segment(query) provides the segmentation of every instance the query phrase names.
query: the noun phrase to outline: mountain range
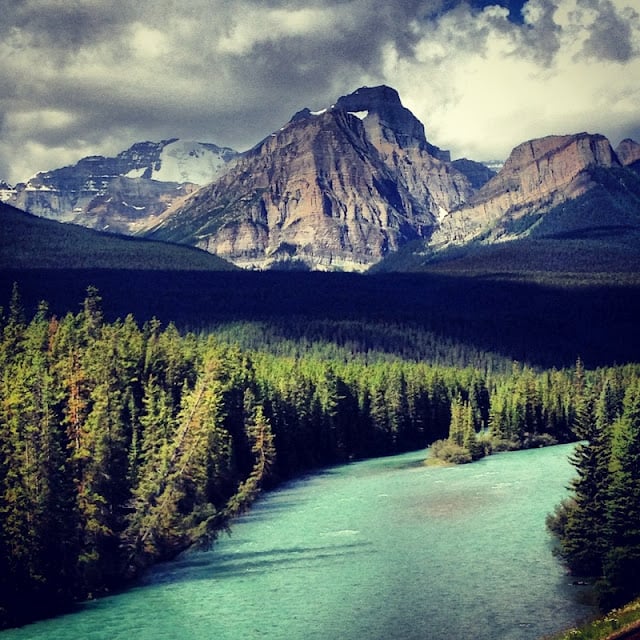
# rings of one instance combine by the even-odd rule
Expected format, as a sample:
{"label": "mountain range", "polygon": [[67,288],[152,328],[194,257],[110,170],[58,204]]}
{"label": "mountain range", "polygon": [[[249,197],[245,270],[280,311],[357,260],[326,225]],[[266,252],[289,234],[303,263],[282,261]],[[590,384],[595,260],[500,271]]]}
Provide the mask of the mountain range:
{"label": "mountain range", "polygon": [[170,204],[214,180],[237,155],[236,151],[209,143],[193,142],[175,138],[156,142],[139,142],[114,157],[90,156],[82,159],[74,165],[39,173],[28,180],[13,187],[5,183],[0,183],[0,200],[15,207],[39,216],[65,222],[73,222],[87,227],[111,232],[132,234],[166,210]]}
{"label": "mountain range", "polygon": [[[103,230],[114,231],[198,247],[245,268],[308,268],[319,270],[415,269],[454,254],[459,260],[461,248],[468,252],[492,251],[504,254],[506,246],[551,240],[544,247],[558,247],[557,241],[598,237],[596,253],[603,248],[602,237],[621,239],[640,236],[640,143],[624,139],[615,150],[605,136],[594,134],[553,135],[517,145],[497,173],[484,164],[467,159],[451,160],[450,153],[428,142],[423,124],[406,108],[394,88],[363,87],[321,110],[302,109],[290,121],[244,153],[210,144],[172,140],[138,143],[114,158],[89,157],[72,166],[41,173],[17,187],[0,184],[0,200],[35,214]],[[632,251],[636,244],[626,241],[624,251]]]}

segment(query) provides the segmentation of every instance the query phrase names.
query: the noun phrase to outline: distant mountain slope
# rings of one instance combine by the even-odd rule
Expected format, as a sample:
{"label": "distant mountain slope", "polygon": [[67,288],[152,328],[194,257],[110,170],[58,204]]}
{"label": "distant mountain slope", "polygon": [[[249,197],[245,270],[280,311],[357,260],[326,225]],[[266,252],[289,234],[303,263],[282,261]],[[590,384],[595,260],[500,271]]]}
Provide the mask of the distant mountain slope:
{"label": "distant mountain slope", "polygon": [[[377,265],[376,271],[434,271],[464,273],[512,273],[532,272],[598,274],[633,274],[640,277],[640,176],[627,167],[614,166],[609,168],[593,166],[583,172],[581,179],[591,187],[582,194],[543,211],[533,210],[521,216],[502,220],[501,229],[511,240],[492,242],[480,235],[472,241],[449,246],[439,252],[425,243],[414,243]],[[491,229],[486,233],[489,238],[496,229]]]}
{"label": "distant mountain slope", "polygon": [[84,226],[112,232],[134,233],[141,224],[158,216],[174,201],[192,192],[198,187],[214,180],[238,154],[232,149],[219,147],[213,144],[171,139],[158,142],[139,142],[114,157],[92,156],[84,158],[74,165],[39,173],[27,181],[12,188],[7,185],[0,185],[0,200],[32,214],[65,222],[75,222]]}
{"label": "distant mountain slope", "polygon": [[442,219],[430,240],[432,247],[440,248],[452,244],[463,244],[481,237],[486,241],[500,241],[514,238],[526,231],[526,219],[533,214],[544,212],[563,202],[576,198],[596,185],[590,179],[589,169],[593,167],[617,167],[621,166],[609,142],[604,136],[580,133],[575,135],[551,136],[525,142],[514,149],[500,171],[474,194],[470,200]]}
{"label": "distant mountain slope", "polygon": [[101,233],[70,224],[64,224],[34,216],[5,204],[0,204],[0,269],[22,270],[39,269],[85,269],[198,270],[215,271],[235,269],[232,265],[219,258],[194,248]]}
{"label": "distant mountain slope", "polygon": [[[465,159],[450,161],[449,153],[427,142],[422,124],[403,106],[396,91],[385,86],[361,89],[339,99],[329,108],[314,112],[304,108],[288,124],[241,157],[237,164],[214,183],[170,208],[150,236],[195,245],[245,267],[270,268],[297,262],[318,270],[340,269],[362,271],[385,259],[384,269],[412,265],[412,248],[427,246],[428,255],[457,246],[498,243],[527,237],[542,217],[564,203],[574,201],[600,185],[590,171],[597,168],[638,170],[640,145],[631,140],[622,141],[616,153],[604,135],[584,133],[548,136],[517,145],[497,174],[484,165]],[[607,210],[593,204],[589,222],[583,217],[583,227],[606,227]],[[619,212],[634,206],[631,190],[614,195]],[[569,270],[573,249],[567,245],[568,255],[564,263]],[[543,228],[559,222],[552,215]],[[561,226],[569,223],[565,213]]]}
{"label": "distant mountain slope", "polygon": [[[242,154],[213,145],[176,140],[138,143],[114,158],[88,157],[73,166],[42,173],[14,189],[0,181],[0,199],[36,214],[73,222],[97,229],[195,246],[244,268],[366,271],[381,262],[380,269],[415,269],[438,255],[440,261],[464,254],[504,259],[513,249],[498,246],[508,241],[530,242],[514,259],[543,267],[545,258],[567,270],[580,270],[596,258],[606,244],[616,256],[628,238],[635,235],[636,192],[631,176],[640,176],[640,143],[624,139],[615,150],[603,135],[586,133],[548,136],[518,144],[504,163],[494,163],[495,172],[486,165],[465,158],[451,161],[450,153],[428,142],[423,124],[404,106],[393,87],[362,87],[318,111],[302,108],[288,123]],[[619,254],[611,263],[626,260]]]}

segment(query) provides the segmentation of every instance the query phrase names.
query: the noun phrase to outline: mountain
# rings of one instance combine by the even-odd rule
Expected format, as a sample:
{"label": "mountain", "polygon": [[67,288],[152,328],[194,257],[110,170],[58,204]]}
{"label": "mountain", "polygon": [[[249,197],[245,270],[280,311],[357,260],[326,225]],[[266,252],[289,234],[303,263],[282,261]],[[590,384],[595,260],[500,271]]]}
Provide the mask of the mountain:
{"label": "mountain", "polygon": [[[493,244],[527,236],[545,213],[600,186],[604,173],[595,178],[592,169],[634,169],[640,161],[640,145],[628,139],[615,152],[605,136],[586,133],[548,136],[517,145],[497,173],[484,164],[465,159],[451,161],[450,154],[427,142],[423,126],[401,102],[396,90],[383,86],[361,88],[319,111],[301,110],[286,125],[244,154],[222,177],[169,209],[150,233],[151,237],[195,245],[243,267],[272,268],[297,265],[320,270],[337,269],[363,271],[384,260],[387,266],[404,262],[393,258],[398,251],[430,256],[451,247],[478,243]],[[596,227],[608,226],[605,209],[589,223]],[[556,229],[563,227],[556,213],[553,224]]]}
{"label": "mountain", "polygon": [[627,138],[627,139],[622,140],[616,149],[616,153],[621,163],[625,166],[627,166],[635,171],[640,173],[640,143],[639,143]]}
{"label": "mountain", "polygon": [[386,86],[361,89],[338,100],[333,106],[319,111],[301,110],[287,124],[241,156],[223,176],[167,212],[165,219],[152,230],[149,237],[196,245],[244,267],[263,268],[297,264],[315,269],[363,271],[409,241],[429,237],[441,217],[471,197],[474,190],[469,178],[449,161],[449,154],[426,142],[423,125],[403,106],[396,91]]}
{"label": "mountain", "polygon": [[54,270],[87,269],[114,270],[135,269],[145,271],[218,271],[236,269],[232,265],[217,257],[194,248],[99,232],[71,224],[64,224],[32,215],[0,202],[0,270]]}
{"label": "mountain", "polygon": [[[303,108],[282,127],[242,154],[210,145],[176,140],[138,143],[114,158],[89,157],[76,165],[40,174],[15,189],[0,183],[0,198],[31,212],[100,229],[195,246],[244,268],[366,271],[378,264],[382,268],[420,268],[425,263],[460,255],[463,247],[488,256],[486,247],[529,238],[545,237],[545,250],[539,254],[542,261],[552,236],[558,241],[594,230],[602,240],[604,228],[635,237],[635,190],[633,178],[640,174],[640,143],[624,139],[614,151],[608,139],[598,134],[552,135],[518,144],[504,163],[483,164],[466,158],[451,160],[450,153],[428,142],[423,124],[404,106],[394,88],[363,87],[318,111]],[[504,256],[511,250],[501,249],[497,253]]]}
{"label": "mountain", "polygon": [[[460,275],[487,275],[514,278],[558,280],[583,283],[589,280],[618,285],[637,281],[640,261],[640,176],[628,167],[615,166],[607,167],[593,165],[580,173],[580,183],[590,186],[581,193],[554,206],[535,209],[519,216],[504,216],[484,233],[463,242],[453,242],[439,248],[424,242],[408,245],[379,263],[374,269],[379,272],[422,271]],[[498,232],[509,241],[495,241]]]}
{"label": "mountain", "polygon": [[580,133],[575,135],[551,136],[522,143],[513,150],[499,173],[486,183],[463,205],[442,219],[430,240],[430,247],[438,248],[451,244],[463,244],[482,236],[486,242],[502,241],[516,237],[527,229],[527,221],[532,222],[531,215],[540,213],[583,194],[594,186],[589,169],[593,167],[613,168],[622,166],[605,136]]}
{"label": "mountain", "polygon": [[84,226],[114,232],[134,233],[138,227],[149,222],[166,210],[171,203],[193,192],[200,185],[206,184],[218,176],[237,155],[236,151],[211,144],[170,139],[159,142],[139,142],[114,157],[91,156],[84,158],[74,165],[37,174],[26,182],[11,188],[7,185],[0,185],[0,200],[36,215],[66,222],[75,222]]}

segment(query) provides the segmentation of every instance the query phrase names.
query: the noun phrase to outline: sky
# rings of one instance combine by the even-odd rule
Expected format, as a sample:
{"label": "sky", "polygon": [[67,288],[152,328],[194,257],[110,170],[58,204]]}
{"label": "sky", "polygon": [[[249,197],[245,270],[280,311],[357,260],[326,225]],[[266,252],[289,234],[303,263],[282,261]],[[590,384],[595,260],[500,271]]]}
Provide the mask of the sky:
{"label": "sky", "polygon": [[301,108],[321,109],[360,87],[384,84],[397,88],[403,103],[424,123],[428,141],[459,156],[481,161],[505,159],[516,144],[541,136],[585,131],[607,135],[614,147],[627,136],[640,142],[640,2],[636,0],[395,0],[386,4],[371,0],[105,0],[5,0],[0,21],[0,178],[14,184],[42,171],[72,164],[86,155],[114,155],[138,141],[183,138],[246,150],[288,121]]}

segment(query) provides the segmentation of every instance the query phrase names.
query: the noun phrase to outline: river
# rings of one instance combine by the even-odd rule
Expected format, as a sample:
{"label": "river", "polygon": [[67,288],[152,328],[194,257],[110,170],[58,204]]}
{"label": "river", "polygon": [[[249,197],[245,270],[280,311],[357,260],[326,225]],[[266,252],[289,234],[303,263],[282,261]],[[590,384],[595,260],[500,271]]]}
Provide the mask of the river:
{"label": "river", "polygon": [[545,528],[545,517],[565,495],[573,470],[567,459],[572,447],[564,446],[494,455],[471,465],[445,468],[424,467],[424,452],[348,464],[304,477],[262,497],[248,514],[234,524],[231,536],[223,535],[212,551],[187,553],[176,561],[155,569],[135,589],[84,604],[74,613],[1,633],[0,640],[248,640],[252,639],[303,640],[448,640],[467,637],[476,640],[534,640],[573,624],[593,612],[579,601],[584,587],[575,586],[552,552],[552,542]]}

